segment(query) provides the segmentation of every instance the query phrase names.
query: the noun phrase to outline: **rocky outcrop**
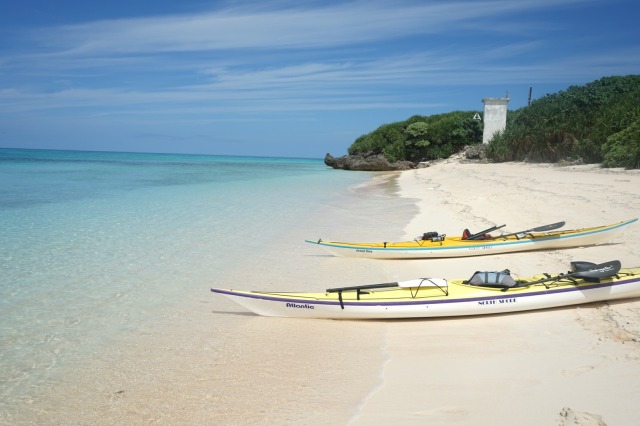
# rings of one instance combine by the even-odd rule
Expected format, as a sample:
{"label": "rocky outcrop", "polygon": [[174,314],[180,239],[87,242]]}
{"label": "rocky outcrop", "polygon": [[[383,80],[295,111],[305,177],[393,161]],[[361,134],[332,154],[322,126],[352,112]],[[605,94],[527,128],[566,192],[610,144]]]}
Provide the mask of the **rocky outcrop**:
{"label": "rocky outcrop", "polygon": [[487,159],[486,150],[488,146],[487,144],[475,144],[473,145],[465,146],[463,151],[465,159],[472,160],[483,160],[483,161]]}
{"label": "rocky outcrop", "polygon": [[408,161],[403,161],[391,163],[381,154],[363,154],[347,155],[336,158],[327,153],[323,162],[328,166],[337,169],[361,171],[389,171],[408,170],[416,167],[415,163]]}
{"label": "rocky outcrop", "polygon": [[381,154],[374,154],[370,153],[364,154],[347,155],[336,158],[327,153],[323,162],[328,166],[337,169],[361,171],[395,171],[429,167],[447,161],[474,162],[485,163],[489,161],[487,157],[486,152],[488,145],[484,144],[474,144],[465,146],[461,151],[453,155],[447,159],[438,159],[416,163],[409,161],[402,161],[391,163]]}

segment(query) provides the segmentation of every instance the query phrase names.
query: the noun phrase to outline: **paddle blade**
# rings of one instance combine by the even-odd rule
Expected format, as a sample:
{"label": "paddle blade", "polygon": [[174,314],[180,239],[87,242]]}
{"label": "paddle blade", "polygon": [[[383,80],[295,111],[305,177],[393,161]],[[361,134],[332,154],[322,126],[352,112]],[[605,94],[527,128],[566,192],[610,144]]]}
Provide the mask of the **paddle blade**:
{"label": "paddle blade", "polygon": [[571,267],[571,272],[574,273],[584,271],[596,266],[596,264],[592,262],[582,261],[573,261],[570,263]]}
{"label": "paddle blade", "polygon": [[566,222],[563,221],[551,224],[534,228],[525,232],[543,232],[558,229],[564,226]]}
{"label": "paddle blade", "polygon": [[621,268],[621,262],[617,260],[591,266],[586,269],[585,270],[570,274],[571,276],[584,279],[603,278],[610,277],[616,275]]}

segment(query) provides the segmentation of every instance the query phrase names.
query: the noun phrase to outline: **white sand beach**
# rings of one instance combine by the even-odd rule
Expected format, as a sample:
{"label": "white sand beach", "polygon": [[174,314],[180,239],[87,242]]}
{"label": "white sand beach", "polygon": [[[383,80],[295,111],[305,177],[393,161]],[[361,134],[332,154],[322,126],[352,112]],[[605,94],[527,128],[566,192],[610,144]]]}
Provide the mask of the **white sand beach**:
{"label": "white sand beach", "polygon": [[397,261],[331,257],[302,240],[319,236],[355,240],[385,240],[411,238],[430,230],[451,235],[506,224],[504,232],[514,232],[564,220],[568,229],[608,224],[636,217],[640,214],[640,171],[604,170],[594,166],[559,166],[515,163],[499,164],[467,164],[451,160],[427,168],[397,173],[380,173],[370,184],[378,190],[358,189],[355,204],[323,206],[322,213],[291,227],[290,232],[259,252],[231,274],[212,281],[205,267],[201,275],[189,277],[200,286],[193,300],[92,357],[90,362],[79,361],[69,375],[38,390],[38,398],[20,401],[12,424],[311,425],[631,425],[640,414],[640,299],[513,314],[445,319],[370,321],[309,320],[259,317],[250,313],[226,299],[209,293],[208,287],[224,285],[255,290],[318,290],[333,286],[406,280],[421,277],[468,278],[474,271],[510,269],[516,275],[566,272],[572,259],[599,263],[619,259],[624,267],[640,266],[640,225],[634,223],[619,240],[602,246],[465,258]]}
{"label": "white sand beach", "polygon": [[[640,300],[631,300],[517,314],[437,320],[391,321],[385,323],[384,351],[386,359],[379,387],[369,395],[351,425],[407,424],[462,425],[492,424],[497,425],[633,425],[640,412]],[[475,231],[506,223],[505,233],[565,220],[569,229],[612,223],[636,217],[640,211],[640,172],[602,169],[592,165],[570,166],[538,165],[517,163],[497,164],[465,164],[449,161],[429,168],[401,173],[399,180],[402,196],[419,199],[420,212],[406,228],[406,237],[415,237],[425,231],[461,232],[463,226]],[[389,263],[398,280],[425,275],[464,278],[478,270],[500,270],[508,267],[515,274],[527,276],[540,272],[567,272],[571,260],[584,260],[598,263],[617,259],[627,266],[640,265],[640,230],[636,223],[617,241],[601,246],[447,260]]]}

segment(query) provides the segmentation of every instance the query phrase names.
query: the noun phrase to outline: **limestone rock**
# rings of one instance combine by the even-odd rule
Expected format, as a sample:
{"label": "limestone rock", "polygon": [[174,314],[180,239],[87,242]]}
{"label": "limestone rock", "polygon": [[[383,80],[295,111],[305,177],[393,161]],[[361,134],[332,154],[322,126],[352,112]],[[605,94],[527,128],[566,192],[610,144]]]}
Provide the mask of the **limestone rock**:
{"label": "limestone rock", "polygon": [[469,160],[486,160],[486,150],[489,145],[483,144],[475,144],[473,145],[465,146],[464,151],[464,156]]}
{"label": "limestone rock", "polygon": [[410,161],[403,161],[391,163],[381,154],[374,154],[370,153],[364,154],[347,155],[337,158],[327,153],[324,159],[324,163],[328,166],[337,169],[360,171],[388,171],[407,170],[416,168],[416,164]]}

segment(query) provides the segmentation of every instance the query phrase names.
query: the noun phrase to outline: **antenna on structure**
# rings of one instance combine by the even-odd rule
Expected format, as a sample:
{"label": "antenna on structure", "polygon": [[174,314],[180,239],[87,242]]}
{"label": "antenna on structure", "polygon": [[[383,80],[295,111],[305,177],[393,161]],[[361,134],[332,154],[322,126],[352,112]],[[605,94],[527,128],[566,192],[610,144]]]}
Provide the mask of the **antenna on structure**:
{"label": "antenna on structure", "polygon": [[532,104],[531,103],[532,91],[532,86],[530,86],[529,91],[528,101],[528,105]]}

